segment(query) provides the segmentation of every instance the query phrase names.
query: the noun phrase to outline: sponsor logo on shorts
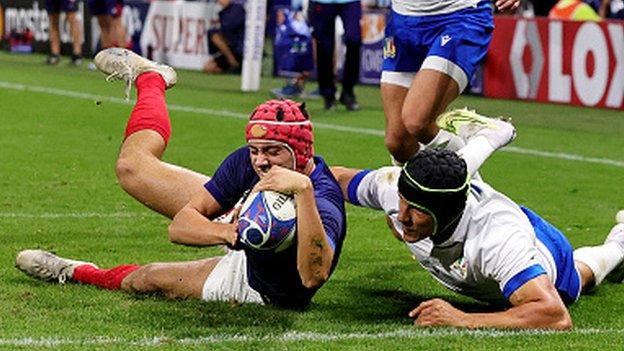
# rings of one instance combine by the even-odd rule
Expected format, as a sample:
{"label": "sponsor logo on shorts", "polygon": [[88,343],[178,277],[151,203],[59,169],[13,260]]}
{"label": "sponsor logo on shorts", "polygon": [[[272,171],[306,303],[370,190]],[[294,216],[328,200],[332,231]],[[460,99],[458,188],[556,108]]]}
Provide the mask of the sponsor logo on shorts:
{"label": "sponsor logo on shorts", "polygon": [[445,46],[452,38],[452,37],[448,35],[445,35],[441,37],[441,46]]}
{"label": "sponsor logo on shorts", "polygon": [[396,55],[396,46],[394,45],[394,41],[393,37],[389,37],[384,39],[383,53],[383,57],[384,59],[389,58],[394,58]]}

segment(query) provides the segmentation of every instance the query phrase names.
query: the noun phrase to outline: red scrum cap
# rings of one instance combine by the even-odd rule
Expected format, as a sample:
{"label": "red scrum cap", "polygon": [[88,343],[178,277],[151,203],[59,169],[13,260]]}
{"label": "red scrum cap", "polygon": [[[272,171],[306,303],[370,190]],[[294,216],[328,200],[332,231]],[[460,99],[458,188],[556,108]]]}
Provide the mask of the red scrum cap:
{"label": "red scrum cap", "polygon": [[314,155],[313,142],[313,126],[305,109],[305,103],[299,104],[291,100],[269,100],[255,108],[246,127],[246,136],[247,142],[268,141],[274,141],[283,144],[292,153],[294,160],[294,169],[302,173],[308,163]]}

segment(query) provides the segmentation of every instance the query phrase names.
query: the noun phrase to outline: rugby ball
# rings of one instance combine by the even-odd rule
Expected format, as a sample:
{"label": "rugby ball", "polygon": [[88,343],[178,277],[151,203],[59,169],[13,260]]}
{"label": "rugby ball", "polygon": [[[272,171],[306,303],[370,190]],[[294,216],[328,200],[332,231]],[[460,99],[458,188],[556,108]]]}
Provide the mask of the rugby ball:
{"label": "rugby ball", "polygon": [[238,231],[240,241],[246,246],[254,250],[280,252],[293,244],[296,231],[296,210],[294,197],[272,191],[252,192],[242,205],[238,221]]}

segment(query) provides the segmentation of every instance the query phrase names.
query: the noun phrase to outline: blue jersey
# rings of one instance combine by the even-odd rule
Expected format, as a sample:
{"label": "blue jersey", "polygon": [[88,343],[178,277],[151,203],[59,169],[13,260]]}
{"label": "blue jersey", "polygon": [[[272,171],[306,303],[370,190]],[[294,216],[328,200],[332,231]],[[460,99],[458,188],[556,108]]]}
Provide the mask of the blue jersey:
{"label": "blue jersey", "polygon": [[314,69],[313,48],[311,31],[303,17],[284,8],[283,12],[285,18],[284,22],[277,26],[275,36],[274,46],[275,56],[278,62],[278,71],[295,72],[299,72],[310,71]]}
{"label": "blue jersey", "polygon": [[[297,268],[297,245],[293,245],[278,253],[260,252],[245,248],[245,253],[247,257],[247,272],[250,286],[261,294],[266,303],[291,308],[302,308],[308,305],[317,289],[309,289],[303,286]],[[328,167],[322,158],[314,157],[316,168],[310,176],[314,189],[315,198],[320,217],[327,236],[327,241],[334,251],[333,261],[330,273],[335,269],[346,233],[346,221],[343,195],[339,186]],[[253,187],[260,179],[252,167],[248,147],[242,147],[228,156],[219,167],[211,180],[206,183],[205,187],[217,201],[223,209],[231,209],[245,192]]]}

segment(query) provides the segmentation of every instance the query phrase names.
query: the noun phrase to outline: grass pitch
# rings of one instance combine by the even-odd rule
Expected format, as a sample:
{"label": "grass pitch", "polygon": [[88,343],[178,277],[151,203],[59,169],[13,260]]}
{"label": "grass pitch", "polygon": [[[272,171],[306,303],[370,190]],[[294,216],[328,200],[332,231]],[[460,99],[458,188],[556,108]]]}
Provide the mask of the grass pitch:
{"label": "grass pitch", "polygon": [[[157,296],[138,297],[87,286],[47,284],[27,277],[13,267],[15,254],[23,248],[43,248],[68,257],[91,260],[104,268],[115,264],[196,259],[219,254],[219,248],[202,249],[172,245],[166,239],[167,220],[133,201],[116,183],[114,163],[131,104],[123,101],[122,83],[106,84],[101,73],[65,66],[45,67],[43,56],[15,56],[2,53],[0,57],[0,254],[0,349],[95,349],[118,350],[158,349],[167,350],[293,349],[300,350],[351,349],[389,350],[402,349],[578,349],[621,348],[624,342],[624,286],[605,284],[570,308],[576,329],[566,333],[475,331],[412,328],[407,312],[425,298],[440,297],[471,311],[486,308],[482,304],[447,291],[411,260],[408,251],[388,233],[381,213],[348,206],[349,230],[340,262],[332,278],[315,297],[312,307],[304,313],[250,305],[235,308],[226,304],[195,301],[168,301]],[[613,223],[613,215],[624,206],[624,113],[617,111],[461,97],[453,107],[469,106],[484,114],[512,116],[519,134],[512,146],[495,154],[482,169],[483,178],[518,202],[532,208],[565,232],[575,246],[601,243]],[[282,85],[282,80],[266,78],[259,93],[240,93],[238,76],[211,76],[181,71],[178,85],[167,93],[174,132],[164,160],[210,174],[230,151],[244,143],[243,125],[252,108],[269,97],[268,89]],[[383,144],[384,119],[377,87],[358,87],[357,93],[363,109],[357,113],[323,111],[321,101],[307,102],[316,127],[316,150],[330,163],[369,169],[390,163]]]}

